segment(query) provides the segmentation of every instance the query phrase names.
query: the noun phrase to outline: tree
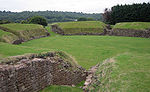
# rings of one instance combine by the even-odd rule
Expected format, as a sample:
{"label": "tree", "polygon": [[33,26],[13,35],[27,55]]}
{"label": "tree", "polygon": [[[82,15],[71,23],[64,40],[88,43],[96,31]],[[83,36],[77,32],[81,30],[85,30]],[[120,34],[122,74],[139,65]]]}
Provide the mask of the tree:
{"label": "tree", "polygon": [[33,16],[35,17],[31,17],[29,21],[29,23],[38,24],[45,26],[43,27],[47,26],[48,22],[47,21],[44,17],[38,16]]}
{"label": "tree", "polygon": [[103,18],[104,22],[111,24],[113,24],[121,22],[150,22],[150,3],[141,3],[143,4],[139,4],[125,5],[127,4],[123,5],[117,5],[112,7],[111,10],[105,9],[105,11],[103,15]]}
{"label": "tree", "polygon": [[10,21],[6,20],[0,20],[0,24],[5,24],[12,23]]}
{"label": "tree", "polygon": [[104,11],[103,16],[102,14],[103,18],[103,22],[108,23],[108,25],[111,21],[111,9],[110,11],[107,7]]}
{"label": "tree", "polygon": [[87,21],[87,18],[83,17],[81,17],[76,20],[78,21]]}

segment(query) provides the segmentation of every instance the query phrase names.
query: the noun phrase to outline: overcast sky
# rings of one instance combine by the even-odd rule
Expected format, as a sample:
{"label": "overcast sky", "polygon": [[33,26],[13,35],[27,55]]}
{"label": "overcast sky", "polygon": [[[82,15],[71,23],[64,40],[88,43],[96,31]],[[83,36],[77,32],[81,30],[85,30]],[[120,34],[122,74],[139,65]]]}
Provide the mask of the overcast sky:
{"label": "overcast sky", "polygon": [[89,13],[101,13],[103,12],[105,8],[109,8],[115,5],[120,4],[126,4],[124,3],[128,4],[137,3],[149,2],[150,0],[0,0],[0,10],[3,11],[3,10],[10,11],[20,12],[21,11],[40,11],[38,10],[43,11],[47,10],[64,11],[80,12]]}

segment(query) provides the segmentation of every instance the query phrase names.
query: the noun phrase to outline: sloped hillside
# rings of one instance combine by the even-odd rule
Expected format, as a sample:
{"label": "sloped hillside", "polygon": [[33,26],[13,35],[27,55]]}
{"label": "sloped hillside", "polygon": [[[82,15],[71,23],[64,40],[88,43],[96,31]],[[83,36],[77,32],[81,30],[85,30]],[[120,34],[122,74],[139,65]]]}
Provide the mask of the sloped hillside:
{"label": "sloped hillside", "polygon": [[2,42],[6,42],[14,44],[18,44],[22,42],[38,38],[49,36],[49,34],[43,27],[43,26],[35,24],[23,24],[13,23],[11,24],[4,24],[0,25],[1,33],[3,29],[3,32],[4,30],[3,34],[7,32],[7,34],[11,35],[9,34],[11,34],[12,39],[15,39],[11,41],[10,42],[9,37],[6,41],[7,36],[4,40],[3,38],[4,41]]}
{"label": "sloped hillside", "polygon": [[122,23],[118,23],[115,25],[110,33],[110,35],[121,36],[136,37],[150,38],[150,22],[124,22]]}
{"label": "sloped hillside", "polygon": [[94,21],[78,21],[76,22],[68,22],[58,23],[52,24],[52,31],[53,31],[60,34],[65,35],[100,35],[105,34],[105,29],[104,31],[106,24],[102,23],[104,22]]}
{"label": "sloped hillside", "polygon": [[19,37],[18,37],[12,33],[1,30],[0,31],[0,40],[1,42],[12,43],[16,43],[14,42],[19,40]]}

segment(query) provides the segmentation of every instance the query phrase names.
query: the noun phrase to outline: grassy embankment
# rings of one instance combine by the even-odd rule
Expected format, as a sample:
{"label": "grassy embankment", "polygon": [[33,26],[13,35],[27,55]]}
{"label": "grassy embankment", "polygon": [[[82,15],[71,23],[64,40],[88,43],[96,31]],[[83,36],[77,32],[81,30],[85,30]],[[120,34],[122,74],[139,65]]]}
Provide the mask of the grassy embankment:
{"label": "grassy embankment", "polygon": [[143,30],[150,29],[150,22],[121,22],[123,23],[118,23],[112,27],[115,29],[130,29],[139,30]]}
{"label": "grassy embankment", "polygon": [[[42,37],[43,36],[47,36],[47,32],[43,27],[43,26],[35,24],[23,24],[13,23],[11,24],[4,24],[0,25],[0,29],[2,29],[1,31],[3,30],[4,31],[8,33],[10,33],[8,34],[12,37],[11,38],[15,40],[16,38],[17,40],[20,39],[24,41],[30,40],[36,38]],[[13,42],[9,40],[12,40],[7,36],[7,37],[5,35],[5,39],[2,39],[6,42],[10,43]],[[8,37],[8,39],[6,38]]]}
{"label": "grassy embankment", "polygon": [[[130,91],[135,92],[139,92],[144,91],[142,92],[150,91],[149,86],[150,88],[150,79],[149,81],[150,73],[150,46],[150,39],[142,38],[125,37],[103,36],[57,36],[57,34],[54,35],[56,36],[38,39],[29,41],[19,45],[12,45],[5,43],[0,43],[0,56],[1,58],[5,57],[18,55],[26,53],[36,53],[50,51],[63,51],[68,53],[74,57],[81,66],[87,69],[94,65],[98,64],[96,63],[101,63],[106,59],[110,58],[115,57],[115,67],[113,67],[112,72],[110,75],[110,77],[113,82],[109,83],[104,77],[104,84],[107,90],[108,89],[114,91],[114,92],[119,91],[129,92]],[[71,92],[77,92],[75,91],[79,89],[77,88],[69,88],[69,86],[66,90],[65,87],[59,86],[51,86],[47,88],[42,92],[56,92],[56,89],[58,92],[66,92],[74,89],[76,90]],[[82,91],[82,88],[78,90]],[[63,90],[64,87],[64,91]]]}
{"label": "grassy embankment", "polygon": [[70,22],[56,23],[61,29],[62,27],[62,29],[64,32],[64,34],[74,34],[89,33],[93,33],[94,34],[99,33],[103,33],[104,31],[105,26],[107,25],[102,22],[96,21],[85,21],[87,22],[83,21],[78,21],[76,22]]}
{"label": "grassy embankment", "polygon": [[4,31],[0,29],[0,42],[5,42],[10,43],[14,42],[14,41],[19,39],[17,36],[12,33]]}

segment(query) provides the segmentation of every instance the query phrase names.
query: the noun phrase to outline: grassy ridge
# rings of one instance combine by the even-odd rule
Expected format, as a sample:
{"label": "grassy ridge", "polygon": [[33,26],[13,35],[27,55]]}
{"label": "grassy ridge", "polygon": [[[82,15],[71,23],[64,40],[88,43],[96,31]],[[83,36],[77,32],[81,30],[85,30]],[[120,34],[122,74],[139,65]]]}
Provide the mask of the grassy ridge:
{"label": "grassy ridge", "polygon": [[17,36],[9,32],[6,32],[2,30],[0,30],[0,42],[2,42],[13,43],[14,41],[19,39]]}
{"label": "grassy ridge", "polygon": [[0,25],[1,26],[9,29],[14,31],[18,31],[29,30],[38,29],[42,28],[42,25],[32,24],[22,24],[16,23],[13,23],[9,24],[4,24]]}
{"label": "grassy ridge", "polygon": [[75,22],[66,22],[58,23],[58,25],[62,28],[102,28],[107,24],[102,23],[104,22],[94,21],[79,21]]}
{"label": "grassy ridge", "polygon": [[[7,32],[11,32],[9,33],[16,35],[20,40],[27,41],[35,38],[39,38],[45,36],[49,35],[48,34],[48,33],[43,27],[43,26],[35,24],[25,24],[14,23],[10,24],[4,24],[0,25],[0,28]],[[14,37],[13,39],[15,39]]]}
{"label": "grassy ridge", "polygon": [[115,28],[122,29],[130,29],[141,30],[150,29],[150,22],[121,22],[123,23],[118,23],[112,28],[117,29]]}
{"label": "grassy ridge", "polygon": [[96,21],[78,21],[76,22],[71,22],[57,23],[60,28],[62,28],[62,30],[63,30],[65,34],[70,34],[85,33],[103,33],[104,31],[105,26],[107,25],[102,22]]}

